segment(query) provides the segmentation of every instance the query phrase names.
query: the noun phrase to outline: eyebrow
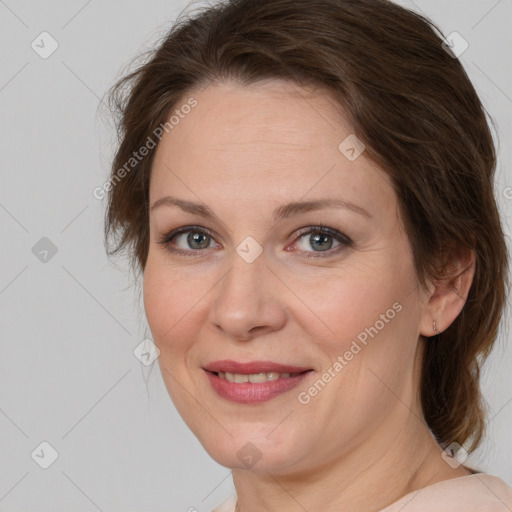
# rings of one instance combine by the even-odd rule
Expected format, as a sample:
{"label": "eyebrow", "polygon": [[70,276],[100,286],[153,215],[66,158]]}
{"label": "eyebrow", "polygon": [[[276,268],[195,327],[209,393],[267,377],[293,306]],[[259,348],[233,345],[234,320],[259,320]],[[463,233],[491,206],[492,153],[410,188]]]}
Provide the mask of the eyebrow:
{"label": "eyebrow", "polygon": [[[326,198],[307,201],[299,201],[287,203],[275,209],[273,213],[273,218],[275,222],[294,216],[311,211],[329,208],[343,208],[348,209],[369,218],[373,217],[367,210],[351,202],[339,199]],[[217,217],[209,207],[203,203],[198,203],[180,199],[172,196],[166,196],[159,199],[150,207],[150,211],[154,211],[157,208],[163,206],[176,206],[189,213],[212,219]]]}

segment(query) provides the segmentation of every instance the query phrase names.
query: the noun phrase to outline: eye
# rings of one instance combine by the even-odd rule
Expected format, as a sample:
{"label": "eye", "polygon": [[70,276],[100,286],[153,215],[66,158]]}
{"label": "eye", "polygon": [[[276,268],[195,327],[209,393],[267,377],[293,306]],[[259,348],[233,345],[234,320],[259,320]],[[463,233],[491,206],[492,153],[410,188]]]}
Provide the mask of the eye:
{"label": "eye", "polygon": [[194,256],[193,252],[214,247],[210,245],[214,240],[211,232],[205,228],[201,228],[197,226],[186,226],[172,231],[156,242],[163,245],[170,251],[179,254],[190,256]]}
{"label": "eye", "polygon": [[[295,242],[295,244],[299,245],[299,249],[304,252],[315,253],[327,253],[326,256],[320,255],[307,255],[308,258],[314,258],[325,257],[339,252],[344,248],[352,245],[352,240],[342,233],[334,229],[325,226],[319,225],[301,232],[298,238],[299,242]],[[313,248],[313,252],[307,249],[308,246]]]}
{"label": "eye", "polygon": [[[316,258],[327,257],[338,253],[343,249],[352,245],[352,240],[342,233],[334,229],[321,225],[304,228],[295,240],[294,245],[298,242],[300,252],[307,253],[306,258]],[[212,248],[216,246],[213,234],[210,230],[197,226],[185,226],[170,232],[158,240],[157,243],[162,245],[171,252],[187,256],[198,256],[202,250]],[[313,251],[307,249],[308,245],[313,248]],[[318,253],[326,253],[325,256]]]}

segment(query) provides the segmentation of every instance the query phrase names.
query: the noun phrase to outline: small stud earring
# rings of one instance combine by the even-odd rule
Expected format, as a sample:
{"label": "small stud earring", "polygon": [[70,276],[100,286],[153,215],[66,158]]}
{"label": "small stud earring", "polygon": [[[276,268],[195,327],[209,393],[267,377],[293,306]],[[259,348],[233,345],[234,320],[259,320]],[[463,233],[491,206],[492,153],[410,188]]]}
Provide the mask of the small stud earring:
{"label": "small stud earring", "polygon": [[437,332],[437,328],[436,323],[437,322],[433,321],[433,328],[434,332]]}

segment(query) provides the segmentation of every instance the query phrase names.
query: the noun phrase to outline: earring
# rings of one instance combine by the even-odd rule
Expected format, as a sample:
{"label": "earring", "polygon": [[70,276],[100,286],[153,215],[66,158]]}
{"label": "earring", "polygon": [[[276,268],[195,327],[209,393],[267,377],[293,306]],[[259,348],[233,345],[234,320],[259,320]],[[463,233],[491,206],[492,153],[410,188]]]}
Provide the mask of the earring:
{"label": "earring", "polygon": [[433,321],[433,328],[434,332],[437,332],[438,328],[437,330],[436,322],[434,321]]}

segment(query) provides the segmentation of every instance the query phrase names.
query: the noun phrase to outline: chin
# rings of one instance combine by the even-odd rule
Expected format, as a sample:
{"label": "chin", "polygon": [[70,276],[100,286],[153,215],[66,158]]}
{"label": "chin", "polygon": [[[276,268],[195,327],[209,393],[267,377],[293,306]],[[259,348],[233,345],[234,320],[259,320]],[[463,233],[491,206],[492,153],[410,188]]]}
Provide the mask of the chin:
{"label": "chin", "polygon": [[291,465],[295,464],[300,456],[298,452],[299,447],[304,451],[304,443],[294,443],[292,438],[287,434],[288,443],[284,443],[278,436],[274,439],[268,437],[268,433],[273,430],[266,427],[264,435],[260,435],[248,426],[240,429],[240,434],[231,431],[232,436],[225,432],[219,437],[210,435],[202,436],[200,432],[196,434],[202,445],[211,457],[219,464],[231,469],[243,469],[258,473],[278,473]]}

